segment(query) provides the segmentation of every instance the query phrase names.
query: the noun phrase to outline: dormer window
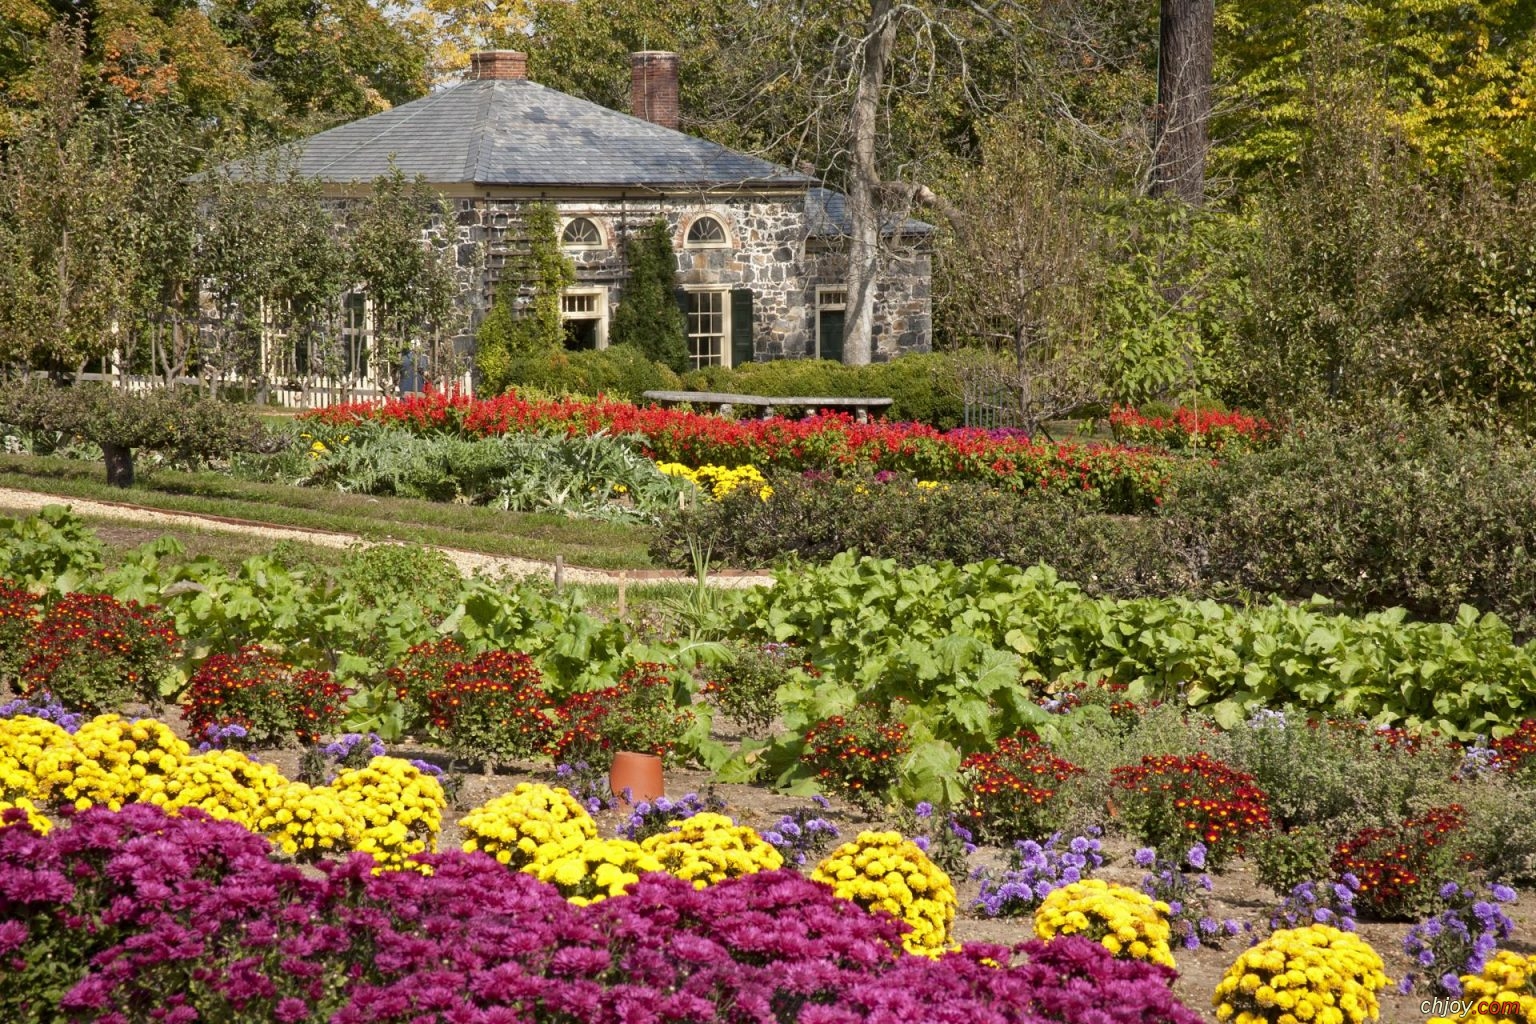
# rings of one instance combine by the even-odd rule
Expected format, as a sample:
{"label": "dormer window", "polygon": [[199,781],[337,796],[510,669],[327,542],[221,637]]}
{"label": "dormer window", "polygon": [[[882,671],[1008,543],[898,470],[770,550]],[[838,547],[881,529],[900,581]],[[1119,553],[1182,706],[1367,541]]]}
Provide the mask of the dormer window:
{"label": "dormer window", "polygon": [[727,243],[727,235],[721,222],[715,216],[699,216],[689,227],[685,237],[685,247],[692,248],[724,247]]}
{"label": "dormer window", "polygon": [[592,219],[585,217],[577,217],[570,220],[563,229],[561,238],[563,247],[577,249],[595,249],[604,247],[603,235],[599,227]]}

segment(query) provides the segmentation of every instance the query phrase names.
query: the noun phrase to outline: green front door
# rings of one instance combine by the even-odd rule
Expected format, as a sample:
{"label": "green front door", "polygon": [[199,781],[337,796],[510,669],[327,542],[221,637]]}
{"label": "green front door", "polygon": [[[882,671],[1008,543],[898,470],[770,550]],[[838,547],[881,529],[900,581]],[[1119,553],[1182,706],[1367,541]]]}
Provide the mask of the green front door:
{"label": "green front door", "polygon": [[819,358],[841,362],[843,358],[843,334],[845,313],[844,309],[823,309],[818,311],[818,326]]}

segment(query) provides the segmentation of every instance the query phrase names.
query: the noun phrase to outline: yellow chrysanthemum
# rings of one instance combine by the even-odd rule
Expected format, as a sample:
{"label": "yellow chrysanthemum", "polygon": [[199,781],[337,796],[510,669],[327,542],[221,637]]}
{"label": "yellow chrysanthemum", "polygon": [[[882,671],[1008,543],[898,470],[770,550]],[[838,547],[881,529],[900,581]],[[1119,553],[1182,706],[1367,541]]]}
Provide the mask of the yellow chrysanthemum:
{"label": "yellow chrysanthemum", "polygon": [[513,790],[469,812],[458,823],[469,836],[462,845],[466,852],[485,852],[514,870],[521,870],[538,860],[558,859],[574,852],[586,841],[597,838],[597,829],[590,816],[567,790],[534,783],[521,783]]}
{"label": "yellow chrysanthemum", "polygon": [[780,853],[751,828],[735,824],[728,816],[705,812],[674,823],[672,830],[648,837],[641,845],[644,850],[653,855],[667,872],[700,888],[730,878],[783,867],[783,859]]}
{"label": "yellow chrysanthemum", "polygon": [[635,843],[621,839],[589,839],[573,850],[558,857],[536,860],[522,869],[543,881],[556,886],[565,898],[575,905],[584,906],[621,894],[643,874],[662,871],[661,863]]}
{"label": "yellow chrysanthemum", "polygon": [[1047,940],[1060,935],[1078,934],[1096,941],[1113,955],[1174,967],[1175,963],[1169,945],[1171,929],[1167,919],[1169,905],[1136,890],[1097,879],[1090,879],[1063,886],[1051,892],[1036,910],[1034,921],[1036,936]]}
{"label": "yellow chrysanthemum", "polygon": [[1300,1021],[1316,1024],[1362,1024],[1379,1019],[1379,1007],[1376,994],[1388,984],[1380,957],[1359,937],[1319,923],[1304,928],[1281,930],[1239,956],[1216,987],[1212,1001],[1218,1021],[1240,1024],[1275,1024]]}
{"label": "yellow chrysanthemum", "polygon": [[417,866],[408,859],[416,854],[435,852],[446,797],[438,781],[403,759],[383,756],[373,758],[366,768],[341,770],[329,786],[338,800],[357,820],[361,832],[354,849],[372,855],[381,869],[400,869]]}
{"label": "yellow chrysanthemum", "polygon": [[[952,881],[916,846],[897,832],[865,832],[834,850],[812,871],[811,879],[831,886],[835,894],[874,911],[884,912],[912,926],[902,939],[907,952],[934,957],[955,947],[951,932],[958,902]],[[920,880],[915,887],[910,880],[914,875]]]}

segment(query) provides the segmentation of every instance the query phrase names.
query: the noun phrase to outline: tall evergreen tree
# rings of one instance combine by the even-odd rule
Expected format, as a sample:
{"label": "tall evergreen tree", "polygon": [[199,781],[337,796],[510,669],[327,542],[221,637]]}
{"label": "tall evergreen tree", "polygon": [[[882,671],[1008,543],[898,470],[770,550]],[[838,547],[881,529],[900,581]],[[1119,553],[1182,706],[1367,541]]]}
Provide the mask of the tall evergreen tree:
{"label": "tall evergreen tree", "polygon": [[665,220],[656,219],[631,235],[625,244],[630,275],[611,325],[610,337],[613,344],[632,344],[651,359],[681,373],[688,368],[685,316],[676,303],[676,257],[672,247],[671,232]]}

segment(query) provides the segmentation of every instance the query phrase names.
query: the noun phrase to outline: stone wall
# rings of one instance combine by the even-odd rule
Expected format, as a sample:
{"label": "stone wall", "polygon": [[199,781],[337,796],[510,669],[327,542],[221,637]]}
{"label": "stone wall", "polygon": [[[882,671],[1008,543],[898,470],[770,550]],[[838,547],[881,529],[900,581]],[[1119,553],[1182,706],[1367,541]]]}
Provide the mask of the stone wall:
{"label": "stone wall", "polygon": [[[566,250],[577,267],[578,285],[605,288],[609,318],[621,300],[626,271],[624,244],[629,235],[657,217],[665,217],[673,236],[679,286],[750,287],[754,294],[754,359],[804,358],[815,353],[816,287],[842,285],[843,257],[808,234],[803,195],[783,198],[697,196],[610,200],[556,200],[562,220],[586,216],[597,225],[604,239],[600,248]],[[472,315],[457,347],[466,352],[509,260],[524,242],[521,223],[526,196],[492,196],[451,199],[451,217],[434,223],[426,234],[436,248],[453,247]],[[894,255],[877,285],[875,360],[885,360],[902,353],[928,351],[931,346],[930,256],[919,248]],[[704,214],[719,218],[729,236],[725,247],[697,248],[684,245],[689,225]]]}

